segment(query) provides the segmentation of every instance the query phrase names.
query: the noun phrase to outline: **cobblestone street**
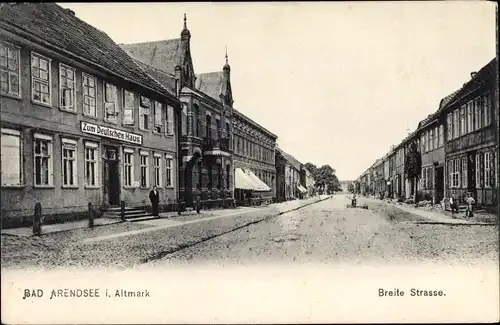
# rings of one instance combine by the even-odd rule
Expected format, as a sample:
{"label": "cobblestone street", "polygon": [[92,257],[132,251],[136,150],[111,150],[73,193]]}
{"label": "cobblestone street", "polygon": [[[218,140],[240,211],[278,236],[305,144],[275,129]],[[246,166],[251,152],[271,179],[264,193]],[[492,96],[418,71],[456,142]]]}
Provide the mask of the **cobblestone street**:
{"label": "cobblestone street", "polygon": [[426,219],[401,210],[383,202],[377,203],[367,202],[369,209],[346,209],[347,199],[341,194],[329,200],[246,227],[203,243],[177,252],[155,262],[152,264],[173,263],[189,263],[244,264],[289,262],[302,263],[371,263],[442,262],[454,264],[493,262],[498,261],[498,231],[496,226],[424,224],[416,223]]}
{"label": "cobblestone street", "polygon": [[367,205],[369,209],[347,208],[348,198],[343,195],[336,195],[329,199],[294,210],[314,200],[300,200],[259,208],[246,208],[199,215],[140,222],[115,224],[91,229],[80,229],[37,237],[18,237],[10,235],[2,235],[2,268],[48,268],[76,266],[126,268],[138,266],[159,266],[169,264],[214,263],[220,265],[291,262],[296,263],[368,263],[435,262],[458,263],[495,262],[498,257],[498,230],[496,226],[418,223],[429,220],[381,201],[367,200],[358,202]]}

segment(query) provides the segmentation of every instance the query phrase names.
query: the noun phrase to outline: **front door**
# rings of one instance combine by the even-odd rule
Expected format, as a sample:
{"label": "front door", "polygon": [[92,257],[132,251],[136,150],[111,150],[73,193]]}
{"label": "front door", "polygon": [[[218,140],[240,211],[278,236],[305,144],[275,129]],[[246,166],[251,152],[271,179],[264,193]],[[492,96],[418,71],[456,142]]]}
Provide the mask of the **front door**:
{"label": "front door", "polygon": [[118,167],[118,159],[117,154],[118,150],[114,147],[105,147],[104,168],[104,198],[110,206],[118,206],[120,203],[120,181]]}
{"label": "front door", "polygon": [[445,167],[441,166],[435,168],[435,181],[434,179],[435,185],[435,202],[438,203],[444,198],[444,168]]}
{"label": "front door", "polygon": [[473,197],[477,199],[476,192],[476,153],[475,151],[473,152],[469,152],[467,155],[468,162],[467,167],[467,191],[471,193]]}

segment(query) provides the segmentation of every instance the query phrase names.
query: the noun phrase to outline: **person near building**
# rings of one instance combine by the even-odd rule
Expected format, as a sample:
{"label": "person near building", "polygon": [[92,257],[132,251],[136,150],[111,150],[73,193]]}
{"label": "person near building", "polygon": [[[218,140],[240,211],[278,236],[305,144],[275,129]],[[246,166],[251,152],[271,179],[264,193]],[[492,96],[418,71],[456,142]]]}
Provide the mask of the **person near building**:
{"label": "person near building", "polygon": [[152,206],[152,212],[154,216],[158,216],[159,195],[156,185],[155,187],[154,185],[153,190],[150,191],[149,196]]}
{"label": "person near building", "polygon": [[470,192],[469,191],[466,195],[466,197],[465,201],[467,205],[466,216],[466,218],[472,218],[473,216],[473,207],[475,203],[475,201]]}
{"label": "person near building", "polygon": [[458,212],[458,204],[454,197],[454,195],[451,195],[449,200],[450,204],[450,206],[452,213],[452,217],[454,217],[456,212],[457,214]]}

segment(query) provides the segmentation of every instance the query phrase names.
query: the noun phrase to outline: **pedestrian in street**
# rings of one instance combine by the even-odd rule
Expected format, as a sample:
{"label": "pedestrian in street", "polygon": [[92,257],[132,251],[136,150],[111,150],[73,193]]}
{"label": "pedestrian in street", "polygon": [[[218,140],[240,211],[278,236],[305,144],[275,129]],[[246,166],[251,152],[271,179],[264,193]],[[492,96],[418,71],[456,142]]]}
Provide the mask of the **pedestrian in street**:
{"label": "pedestrian in street", "polygon": [[465,200],[467,205],[466,216],[468,218],[472,218],[473,216],[473,206],[475,203],[475,201],[470,192],[468,192]]}
{"label": "pedestrian in street", "polygon": [[452,212],[452,216],[454,219],[455,215],[455,212],[458,213],[458,205],[454,197],[454,195],[451,195],[449,200],[450,204],[450,207]]}
{"label": "pedestrian in street", "polygon": [[158,216],[159,195],[156,185],[155,187],[154,185],[153,190],[150,191],[149,196],[152,206],[152,212],[154,216]]}

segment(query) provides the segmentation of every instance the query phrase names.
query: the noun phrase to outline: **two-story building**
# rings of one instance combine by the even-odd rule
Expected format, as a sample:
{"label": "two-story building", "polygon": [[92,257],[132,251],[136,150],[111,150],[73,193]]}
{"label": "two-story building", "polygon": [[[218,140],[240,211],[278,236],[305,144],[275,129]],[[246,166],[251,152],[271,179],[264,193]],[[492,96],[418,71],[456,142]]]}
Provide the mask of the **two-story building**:
{"label": "two-story building", "polygon": [[58,215],[78,215],[85,212],[89,202],[96,207],[106,208],[119,205],[122,200],[128,205],[149,205],[148,195],[153,186],[158,186],[162,208],[177,203],[178,187],[176,175],[177,153],[177,138],[180,104],[175,95],[148,75],[116,44],[103,32],[78,19],[72,11],[51,3],[11,3],[2,5],[0,10],[1,142],[1,199],[2,221],[22,222],[32,215],[35,202],[40,202],[47,220]]}
{"label": "two-story building", "polygon": [[246,194],[250,197],[266,203],[270,203],[276,198],[276,179],[275,148],[277,136],[272,133],[239,111],[235,109],[233,114],[234,136],[234,142],[233,151],[235,172],[235,197],[237,201],[242,201]]}
{"label": "two-story building", "polygon": [[286,161],[285,166],[285,200],[291,200],[300,198],[301,193],[305,193],[307,190],[300,185],[300,176],[301,164],[296,158],[279,148],[276,149],[284,159]]}
{"label": "two-story building", "polygon": [[496,207],[498,194],[497,188],[498,184],[498,162],[497,158],[498,144],[498,104],[496,95],[497,87],[497,74],[498,64],[495,58],[477,72],[471,73],[471,79],[460,88],[453,97],[440,112],[445,120],[445,146],[446,174],[447,178],[446,185],[446,196],[454,195],[457,200],[462,203],[467,192],[471,193],[479,206],[488,207]]}
{"label": "two-story building", "polygon": [[444,160],[445,156],[444,147],[444,123],[439,117],[439,109],[437,112],[429,115],[419,123],[416,132],[420,139],[421,171],[419,186],[420,195],[419,200],[425,200],[433,202],[433,204],[441,202],[444,197]]}

